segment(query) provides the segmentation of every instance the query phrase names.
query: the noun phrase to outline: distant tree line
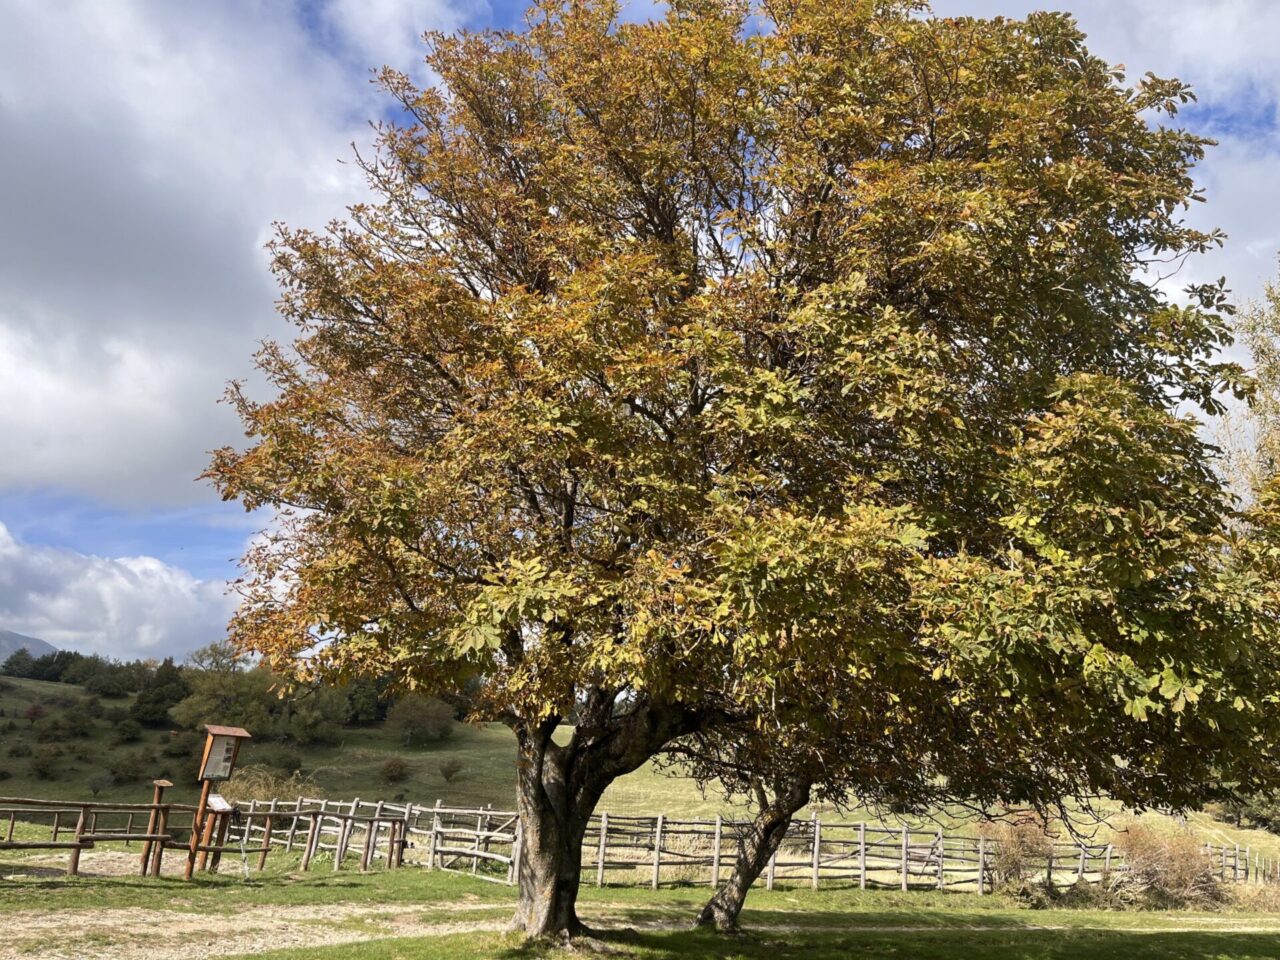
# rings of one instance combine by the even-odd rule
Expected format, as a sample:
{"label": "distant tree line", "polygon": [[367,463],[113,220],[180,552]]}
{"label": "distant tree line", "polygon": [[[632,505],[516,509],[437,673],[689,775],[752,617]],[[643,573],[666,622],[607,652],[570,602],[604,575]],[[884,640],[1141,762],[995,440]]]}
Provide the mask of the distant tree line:
{"label": "distant tree line", "polygon": [[320,686],[282,691],[279,678],[264,667],[237,656],[228,644],[216,643],[194,652],[185,664],[176,664],[173,659],[120,661],[66,650],[35,657],[22,649],[0,664],[0,674],[17,678],[78,685],[97,698],[133,698],[127,707],[113,709],[114,720],[138,727],[179,727],[195,730],[207,723],[237,724],[251,730],[259,741],[273,739],[306,746],[335,743],[343,726],[387,722],[406,746],[446,738],[456,717],[454,709],[436,699],[413,695],[394,697],[388,683],[377,679],[358,679],[342,686]]}

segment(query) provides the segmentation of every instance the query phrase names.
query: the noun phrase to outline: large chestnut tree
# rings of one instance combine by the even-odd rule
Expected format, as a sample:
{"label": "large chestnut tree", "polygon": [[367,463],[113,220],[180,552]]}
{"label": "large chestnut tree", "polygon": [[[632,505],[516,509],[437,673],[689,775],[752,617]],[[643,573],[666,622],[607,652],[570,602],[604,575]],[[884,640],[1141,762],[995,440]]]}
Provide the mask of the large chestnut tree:
{"label": "large chestnut tree", "polygon": [[[780,702],[893,736],[933,699],[953,718],[1003,703],[994,722],[940,732],[951,766],[978,782],[988,758],[1025,748],[1028,793],[1097,786],[1130,803],[1193,803],[1227,783],[1259,785],[1274,765],[1276,654],[1272,588],[1238,526],[1191,413],[1213,415],[1240,372],[1215,357],[1227,337],[1221,289],[1197,286],[1176,306],[1158,281],[1171,265],[1219,241],[1183,222],[1206,141],[1168,124],[1188,90],[1149,76],[1132,85],[1088,51],[1069,17],[1037,14],[1023,22],[933,18],[912,0],[677,0],[652,23],[625,23],[608,0],[535,5],[523,30],[427,37],[432,87],[387,70],[380,80],[396,109],[361,162],[374,198],[320,232],[283,227],[273,250],[283,315],[299,329],[293,345],[264,347],[257,362],[275,390],[265,401],[231,390],[251,442],[217,452],[209,473],[224,495],[276,516],[248,557],[233,638],[278,668],[325,676],[392,675],[404,686],[445,695],[514,731],[522,841],[516,926],[532,934],[574,933],[583,830],[604,788],[682,736],[767,718]],[[846,680],[828,697],[832,667]]]}

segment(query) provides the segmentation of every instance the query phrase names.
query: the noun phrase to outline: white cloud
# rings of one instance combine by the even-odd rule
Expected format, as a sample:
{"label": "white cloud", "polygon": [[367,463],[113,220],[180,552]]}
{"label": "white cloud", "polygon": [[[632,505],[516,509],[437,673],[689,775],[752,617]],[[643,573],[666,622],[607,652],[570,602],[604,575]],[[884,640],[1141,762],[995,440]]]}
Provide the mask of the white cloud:
{"label": "white cloud", "polygon": [[257,340],[286,332],[274,314],[275,289],[262,248],[274,220],[318,227],[363,195],[363,183],[349,164],[350,143],[368,139],[367,121],[385,108],[366,72],[385,60],[406,67],[420,57],[417,35],[427,27],[456,27],[459,17],[448,0],[332,0],[319,7],[240,0],[174,4],[157,0],[16,1],[6,4],[0,39],[0,286],[0,487],[62,490],[125,506],[191,502],[210,494],[192,481],[207,462],[206,451],[239,436],[233,416],[217,402],[227,379],[248,374]]}
{"label": "white cloud", "polygon": [[0,522],[0,627],[47,640],[58,647],[122,658],[174,656],[179,659],[192,650],[223,637],[234,603],[223,582],[196,579],[185,571],[149,556],[104,558],[67,550],[20,543]]}

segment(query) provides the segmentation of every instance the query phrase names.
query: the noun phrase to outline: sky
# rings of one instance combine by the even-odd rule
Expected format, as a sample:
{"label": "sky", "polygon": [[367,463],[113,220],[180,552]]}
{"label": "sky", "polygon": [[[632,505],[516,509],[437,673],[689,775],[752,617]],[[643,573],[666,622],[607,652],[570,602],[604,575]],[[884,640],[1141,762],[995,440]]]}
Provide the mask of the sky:
{"label": "sky", "polygon": [[[275,221],[319,227],[364,195],[349,159],[387,105],[369,84],[370,69],[387,63],[428,82],[418,39],[422,31],[518,24],[523,5],[498,0],[0,0],[0,444],[0,626],[72,649],[124,658],[178,656],[221,637],[235,601],[225,588],[248,541],[265,521],[224,502],[198,477],[214,447],[244,439],[230,410],[218,401],[228,379],[250,376],[257,342],[290,333],[274,313],[275,290],[263,248]],[[1225,249],[1189,265],[1178,278],[1189,283],[1225,276],[1238,301],[1258,296],[1280,252],[1280,62],[1272,46],[1280,31],[1280,2],[1260,0],[934,0],[937,15],[1021,16],[1034,9],[1067,9],[1078,17],[1093,51],[1137,76],[1148,71],[1188,80],[1201,98],[1181,122],[1221,142],[1197,172],[1209,201],[1193,210],[1193,222],[1223,227],[1231,237]]]}

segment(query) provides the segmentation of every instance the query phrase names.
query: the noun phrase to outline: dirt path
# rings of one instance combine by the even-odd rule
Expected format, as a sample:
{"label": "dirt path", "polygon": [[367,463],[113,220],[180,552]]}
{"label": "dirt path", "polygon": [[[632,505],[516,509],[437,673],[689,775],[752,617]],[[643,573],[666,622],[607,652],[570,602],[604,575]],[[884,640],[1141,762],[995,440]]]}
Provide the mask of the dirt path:
{"label": "dirt path", "polygon": [[[508,907],[496,908],[493,920],[442,921],[439,914],[451,908],[436,904],[428,911],[375,905],[371,906],[343,905],[251,907],[229,916],[170,910],[134,908],[103,910],[66,910],[5,916],[5,939],[0,945],[0,960],[192,960],[302,946],[327,946],[393,937],[436,936],[475,931],[497,931],[506,927]],[[475,904],[458,904],[455,911],[477,911]]]}

